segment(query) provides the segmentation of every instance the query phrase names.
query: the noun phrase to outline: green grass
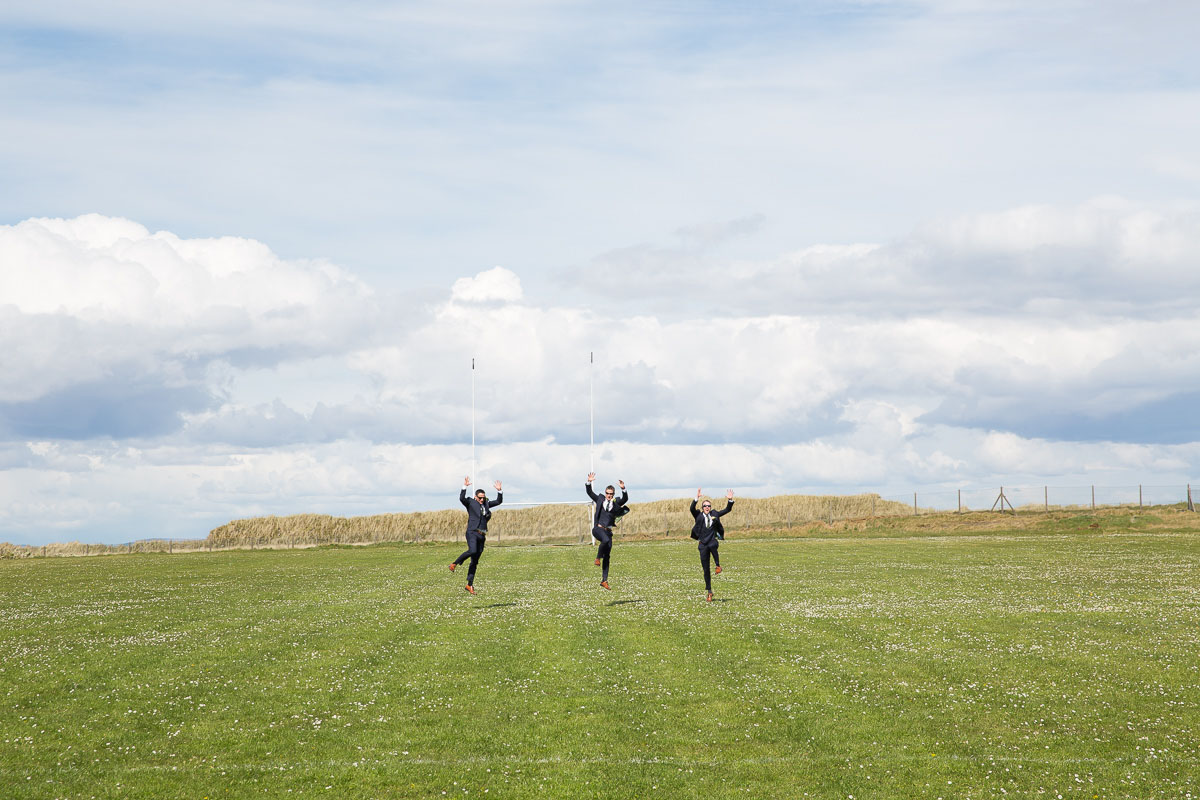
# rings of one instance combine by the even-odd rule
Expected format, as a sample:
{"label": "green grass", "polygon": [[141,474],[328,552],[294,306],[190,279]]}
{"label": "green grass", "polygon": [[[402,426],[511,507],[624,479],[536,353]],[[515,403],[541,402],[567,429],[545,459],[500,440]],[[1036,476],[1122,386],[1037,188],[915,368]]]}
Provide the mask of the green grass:
{"label": "green grass", "polygon": [[694,542],[616,543],[610,593],[602,591],[587,547],[496,547],[486,550],[472,598],[445,568],[461,544],[0,561],[0,796],[7,798],[441,797],[964,798],[1188,798],[1200,787],[1200,540],[1195,532],[1077,532],[1033,535],[729,540],[723,546],[716,602],[706,604]]}

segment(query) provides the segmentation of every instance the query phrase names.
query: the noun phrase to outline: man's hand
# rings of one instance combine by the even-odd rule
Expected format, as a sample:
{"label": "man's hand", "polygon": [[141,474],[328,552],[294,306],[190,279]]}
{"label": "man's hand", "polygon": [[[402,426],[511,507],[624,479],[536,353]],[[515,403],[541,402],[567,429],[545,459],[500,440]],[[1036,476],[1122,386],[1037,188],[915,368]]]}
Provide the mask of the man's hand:
{"label": "man's hand", "polygon": [[501,481],[497,480],[494,482],[494,486],[497,492],[501,492],[502,490],[501,485]]}
{"label": "man's hand", "polygon": [[625,491],[625,485],[623,481],[624,480],[619,480],[618,483],[619,486],[622,491]]}
{"label": "man's hand", "polygon": [[726,496],[729,501],[733,501],[734,493],[732,489],[728,489],[730,490],[727,490]]}
{"label": "man's hand", "polygon": [[701,499],[702,495],[702,489],[698,487],[696,498],[697,500]]}
{"label": "man's hand", "polygon": [[596,475],[594,472],[590,472],[587,478],[587,482],[590,483],[594,482],[595,476]]}
{"label": "man's hand", "polygon": [[467,487],[471,485],[471,481],[469,476],[464,477],[464,487]]}

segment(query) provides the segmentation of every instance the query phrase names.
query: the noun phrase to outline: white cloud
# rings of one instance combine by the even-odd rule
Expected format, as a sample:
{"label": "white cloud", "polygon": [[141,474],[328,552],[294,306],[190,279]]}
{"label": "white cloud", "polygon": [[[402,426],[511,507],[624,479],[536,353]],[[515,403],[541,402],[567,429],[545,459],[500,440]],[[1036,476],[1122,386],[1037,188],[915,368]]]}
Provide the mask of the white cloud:
{"label": "white cloud", "polygon": [[15,356],[0,378],[0,402],[25,403],[74,386],[116,382],[168,390],[218,391],[220,387],[204,386],[205,366],[221,360],[273,363],[293,357],[343,351],[351,343],[360,344],[377,318],[374,293],[358,279],[328,263],[280,260],[262,243],[238,238],[184,239],[167,232],[152,233],[134,222],[92,214],[73,219],[33,219],[0,228],[0,347]]}
{"label": "white cloud", "polygon": [[32,219],[10,226],[0,226],[0,297],[24,314],[60,314],[91,322],[144,325],[167,330],[197,329],[189,346],[229,347],[211,335],[234,326],[239,347],[249,343],[275,344],[279,339],[301,336],[316,323],[323,333],[339,312],[346,314],[355,303],[368,303],[372,292],[353,276],[325,262],[284,262],[260,242],[230,237],[215,239],[184,239],[167,232],[150,233],[145,227],[127,220],[91,214],[71,219]]}
{"label": "white cloud", "polygon": [[470,278],[464,277],[455,281],[451,291],[451,300],[460,303],[494,303],[515,302],[521,300],[523,295],[520,280],[516,274],[502,267],[498,266]]}
{"label": "white cloud", "polygon": [[1146,318],[1192,314],[1200,285],[1194,254],[1200,251],[1200,212],[1185,204],[1152,209],[1109,196],[1071,206],[1023,206],[999,212],[948,217],[923,223],[909,234],[887,243],[816,244],[779,256],[753,260],[729,258],[680,248],[644,246],[609,252],[595,262],[610,278],[595,288],[629,308],[650,310],[661,316],[705,308],[709,313],[830,315],[838,313],[916,317],[955,310],[999,316],[1035,315],[1041,319],[1066,314],[1075,317],[1099,314]]}
{"label": "white cloud", "polygon": [[[857,246],[816,245],[805,249],[796,275],[779,269],[780,258],[747,266],[763,311],[725,306],[742,284],[700,285],[658,296],[684,309],[657,315],[585,294],[579,303],[527,299],[518,275],[499,266],[443,286],[440,301],[425,307],[402,295],[379,297],[358,279],[328,265],[279,259],[261,244],[239,240],[188,240],[102,217],[20,223],[0,230],[4,275],[12,301],[0,309],[10,357],[0,399],[9,434],[0,454],[6,478],[0,532],[27,541],[47,530],[113,531],[157,525],[177,535],[198,535],[229,518],[261,513],[367,513],[448,505],[469,464],[471,359],[475,358],[479,479],[502,478],[515,499],[572,499],[589,462],[588,385],[594,379],[597,470],[626,480],[647,498],[677,494],[690,486],[731,486],[743,493],[1066,481],[1184,479],[1200,463],[1192,415],[1200,390],[1198,294],[1168,298],[1165,286],[1177,278],[1178,241],[1193,235],[1186,215],[1103,201],[1076,207],[1033,207],[924,226],[906,242]],[[1096,255],[1087,274],[1092,287],[1118,286],[1130,264],[1142,263],[1166,315],[1110,295],[1062,295],[1065,311],[1039,316],[1020,304],[993,303],[985,313],[967,314],[927,289],[942,276],[957,275],[953,294],[986,294],[998,284],[991,273],[957,267],[982,255],[1025,253],[1029,279],[1045,287],[1063,249]],[[887,262],[911,279],[874,292],[862,280]],[[44,266],[62,298],[18,277]],[[86,288],[95,270],[107,276],[109,290]],[[1089,312],[1088,305],[1105,302],[1130,314]],[[381,330],[376,320],[407,320]]]}

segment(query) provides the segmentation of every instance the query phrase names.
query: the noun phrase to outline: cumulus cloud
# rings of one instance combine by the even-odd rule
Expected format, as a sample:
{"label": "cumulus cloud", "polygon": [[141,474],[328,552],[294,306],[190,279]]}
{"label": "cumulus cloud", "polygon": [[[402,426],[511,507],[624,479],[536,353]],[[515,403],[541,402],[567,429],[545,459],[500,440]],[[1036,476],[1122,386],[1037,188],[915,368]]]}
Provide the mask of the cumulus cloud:
{"label": "cumulus cloud", "polygon": [[498,266],[480,273],[473,277],[466,277],[456,280],[451,290],[451,301],[461,303],[496,303],[515,302],[521,300],[523,293],[519,278],[516,274],[502,267]]}
{"label": "cumulus cloud", "polygon": [[657,313],[681,313],[702,305],[737,313],[834,313],[903,316],[952,310],[991,314],[1113,314],[1143,318],[1192,313],[1200,282],[1194,254],[1200,251],[1200,213],[1193,208],[1148,209],[1111,196],[1071,207],[1026,206],[993,213],[974,214],[926,222],[904,237],[888,243],[816,244],[768,260],[728,260],[680,247],[640,245],[604,254],[592,265],[612,278],[597,288],[636,308],[644,296]]}
{"label": "cumulus cloud", "polygon": [[[373,371],[385,397],[422,412],[439,439],[464,429],[469,407],[469,342],[484,343],[476,372],[480,437],[494,442],[551,437],[558,441],[579,441],[586,432],[588,380],[595,382],[598,427],[605,435],[654,441],[796,441],[845,430],[844,409],[862,400],[885,398],[910,408],[918,420],[976,428],[997,428],[1051,438],[1065,419],[1092,423],[1067,427],[1083,439],[1140,440],[1140,429],[1113,424],[1118,418],[1134,419],[1157,407],[1154,425],[1174,442],[1191,438],[1183,399],[1195,391],[1200,367],[1197,326],[1188,320],[1092,322],[1070,326],[1058,321],[937,315],[911,319],[777,316],[663,321],[645,317],[623,319],[557,309],[522,308],[519,313],[458,313],[452,308],[416,332],[408,343],[357,355],[359,368]],[[589,366],[588,352],[597,351],[595,366]],[[437,376],[442,380],[413,380],[413,376]],[[1170,423],[1161,415],[1170,407]]]}
{"label": "cumulus cloud", "polygon": [[[1200,455],[1192,418],[1200,389],[1200,295],[1165,288],[1188,280],[1189,216],[1103,200],[1073,208],[1025,208],[923,226],[903,243],[806,247],[795,273],[780,268],[791,257],[725,266],[756,276],[752,287],[732,280],[714,305],[691,302],[682,313],[649,313],[632,302],[528,300],[516,272],[497,267],[443,285],[440,300],[424,305],[402,295],[381,298],[355,277],[327,264],[280,260],[259,242],[184,239],[104,217],[28,222],[0,230],[5,303],[0,308],[7,367],[0,383],[0,466],[5,472],[0,531],[118,528],[146,513],[171,532],[256,513],[363,513],[445,506],[469,464],[473,382],[479,479],[502,478],[512,493],[535,499],[569,499],[593,457],[602,473],[628,480],[646,497],[670,496],[694,485],[726,485],[751,493],[1110,479],[1140,483],[1155,471],[1185,481]],[[1117,291],[1143,264],[1145,303]],[[1021,279],[1019,291],[980,267],[990,259]],[[1041,291],[1059,298],[1063,308],[1049,313],[1027,302]],[[57,294],[22,279],[43,267]],[[596,451],[589,454],[589,394],[594,391]],[[1076,297],[1064,276],[1087,282],[1097,295]],[[958,294],[982,298],[983,312],[966,312]],[[691,245],[721,232],[689,234]],[[954,293],[938,282],[955,275]]]}
{"label": "cumulus cloud", "polygon": [[151,233],[139,223],[92,214],[72,219],[32,219],[10,226],[0,226],[0,257],[7,267],[0,273],[0,297],[24,314],[59,314],[86,321],[144,325],[168,332],[181,331],[188,346],[210,349],[231,349],[230,341],[239,346],[272,346],[287,338],[321,343],[346,327],[342,317],[372,294],[364,284],[338,267],[322,262],[288,262],[277,257],[262,243],[241,238],[183,239],[168,232]]}
{"label": "cumulus cloud", "polygon": [[0,379],[0,430],[15,436],[57,436],[66,437],[157,435],[181,425],[180,414],[215,405],[222,389],[207,382],[206,371],[212,363],[271,364],[306,355],[340,352],[363,341],[377,315],[373,291],[350,274],[327,263],[281,260],[262,243],[238,238],[184,239],[167,232],[152,233],[135,222],[92,214],[72,219],[33,219],[0,228],[0,349],[12,355]]}

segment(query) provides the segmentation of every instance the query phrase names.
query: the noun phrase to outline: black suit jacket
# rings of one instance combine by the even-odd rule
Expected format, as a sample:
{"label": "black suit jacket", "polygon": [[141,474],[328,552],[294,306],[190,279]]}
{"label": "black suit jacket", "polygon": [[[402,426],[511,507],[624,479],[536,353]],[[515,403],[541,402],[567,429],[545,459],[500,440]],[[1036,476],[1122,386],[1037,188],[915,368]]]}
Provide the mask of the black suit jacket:
{"label": "black suit jacket", "polygon": [[694,526],[692,530],[691,537],[698,540],[701,545],[712,545],[714,537],[723,538],[724,530],[720,517],[730,512],[734,504],[734,500],[728,500],[725,508],[719,511],[714,509],[710,512],[713,522],[711,527],[705,525],[702,512],[697,505],[697,501],[693,500],[690,507],[690,511],[694,518]]}
{"label": "black suit jacket", "polygon": [[490,509],[502,503],[502,492],[498,493],[495,500],[489,501],[482,505],[472,496],[468,498],[466,486],[460,492],[460,501],[466,509],[468,514],[467,532],[478,531],[486,534],[488,522],[491,516]]}
{"label": "black suit jacket", "polygon": [[628,495],[626,490],[622,489],[620,497],[614,497],[611,510],[604,510],[604,504],[607,498],[602,495],[598,496],[593,491],[590,483],[585,485],[588,496],[595,502],[594,521],[594,526],[611,529],[619,515],[619,511],[628,501]]}

